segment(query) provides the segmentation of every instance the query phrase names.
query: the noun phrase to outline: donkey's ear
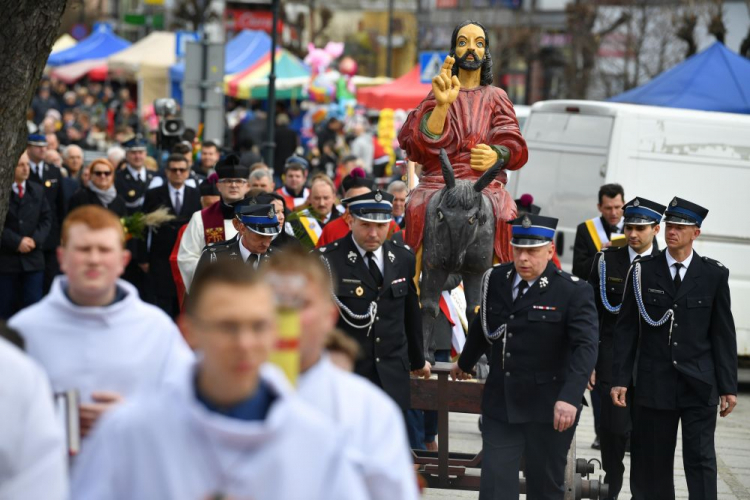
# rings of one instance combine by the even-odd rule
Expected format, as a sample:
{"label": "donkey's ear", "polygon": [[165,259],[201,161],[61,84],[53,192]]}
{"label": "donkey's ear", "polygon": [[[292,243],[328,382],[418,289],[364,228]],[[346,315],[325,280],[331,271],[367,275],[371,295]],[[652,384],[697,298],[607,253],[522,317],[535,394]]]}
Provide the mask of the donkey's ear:
{"label": "donkey's ear", "polygon": [[473,187],[475,191],[480,192],[485,188],[495,179],[502,169],[505,163],[503,159],[501,158],[476,181]]}
{"label": "donkey's ear", "polygon": [[440,148],[440,154],[439,154],[441,166],[442,174],[446,185],[448,189],[453,189],[455,186],[455,178],[453,168],[449,160],[446,152],[444,148]]}

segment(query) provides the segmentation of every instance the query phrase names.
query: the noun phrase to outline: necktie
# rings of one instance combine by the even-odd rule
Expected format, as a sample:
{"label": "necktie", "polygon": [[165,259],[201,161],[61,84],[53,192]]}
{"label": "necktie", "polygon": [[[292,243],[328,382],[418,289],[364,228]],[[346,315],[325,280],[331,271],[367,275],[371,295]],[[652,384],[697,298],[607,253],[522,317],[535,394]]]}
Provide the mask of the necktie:
{"label": "necktie", "polygon": [[21,198],[22,199],[24,195],[23,185],[20,183],[17,184],[18,194],[19,198]]}
{"label": "necktie", "polygon": [[524,295],[525,291],[528,287],[528,283],[524,280],[521,280],[517,286],[517,294],[515,299],[514,302],[515,303]]}
{"label": "necktie", "polygon": [[374,253],[370,251],[366,252],[366,256],[368,259],[368,266],[370,273],[377,284],[378,288],[382,287],[383,283],[383,277],[381,272],[375,261]]}
{"label": "necktie", "polygon": [[633,263],[635,263],[641,259],[641,255],[636,255],[633,260]]}
{"label": "necktie", "polygon": [[259,265],[260,255],[258,254],[251,253],[246,262],[252,265],[254,269],[257,269]]}
{"label": "necktie", "polygon": [[174,209],[175,213],[179,215],[181,211],[181,206],[180,191],[176,191],[175,194],[175,200]]}
{"label": "necktie", "polygon": [[673,279],[675,290],[679,289],[682,281],[680,275],[680,269],[684,266],[680,263],[673,264],[673,265],[675,269],[675,275]]}

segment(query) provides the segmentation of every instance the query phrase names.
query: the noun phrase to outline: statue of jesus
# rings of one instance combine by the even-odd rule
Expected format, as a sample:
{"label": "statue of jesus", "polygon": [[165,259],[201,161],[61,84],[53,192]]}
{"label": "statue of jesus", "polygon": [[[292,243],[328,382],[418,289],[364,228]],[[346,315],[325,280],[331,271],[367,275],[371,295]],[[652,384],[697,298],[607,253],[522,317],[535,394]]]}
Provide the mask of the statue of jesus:
{"label": "statue of jesus", "polygon": [[[457,26],[453,32],[450,53],[446,58],[440,72],[432,81],[432,91],[409,115],[398,136],[401,148],[405,150],[409,159],[423,165],[419,185],[411,192],[406,214],[406,242],[419,253],[427,205],[431,197],[445,186],[439,159],[439,149],[445,148],[457,178],[474,181],[499,160],[503,160],[504,170],[519,170],[528,160],[527,146],[521,134],[512,104],[504,91],[492,85],[492,62],[486,30],[479,22],[465,21]],[[510,227],[505,223],[516,218],[516,208],[514,200],[505,190],[506,175],[502,174],[483,191],[491,200],[496,221],[494,252],[496,262],[506,262],[512,259],[510,248]]]}

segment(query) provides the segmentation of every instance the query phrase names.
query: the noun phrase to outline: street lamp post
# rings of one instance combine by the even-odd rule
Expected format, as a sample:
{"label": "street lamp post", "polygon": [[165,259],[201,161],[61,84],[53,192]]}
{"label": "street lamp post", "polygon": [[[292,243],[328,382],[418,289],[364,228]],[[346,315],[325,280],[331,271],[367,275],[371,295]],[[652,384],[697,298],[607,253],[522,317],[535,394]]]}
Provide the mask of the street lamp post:
{"label": "street lamp post", "polygon": [[279,15],[279,0],[272,0],[272,21],[271,44],[271,66],[268,85],[268,103],[267,126],[267,139],[263,145],[266,163],[269,167],[273,168],[274,164],[274,156],[276,147],[275,140],[275,112],[276,104],[275,87],[276,75],[275,70],[276,66],[275,62],[277,45],[277,27]]}

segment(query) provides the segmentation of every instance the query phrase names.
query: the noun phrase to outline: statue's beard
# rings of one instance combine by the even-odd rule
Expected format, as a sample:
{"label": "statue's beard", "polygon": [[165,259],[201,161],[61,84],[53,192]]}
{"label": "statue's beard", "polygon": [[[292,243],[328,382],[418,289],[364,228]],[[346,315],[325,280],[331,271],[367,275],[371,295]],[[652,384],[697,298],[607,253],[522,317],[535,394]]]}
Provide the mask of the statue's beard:
{"label": "statue's beard", "polygon": [[[483,61],[479,59],[476,53],[472,51],[467,51],[463,57],[456,56],[456,62],[459,68],[465,70],[470,71],[474,71],[480,69],[482,65]],[[469,55],[473,56],[475,60],[467,60]]]}

